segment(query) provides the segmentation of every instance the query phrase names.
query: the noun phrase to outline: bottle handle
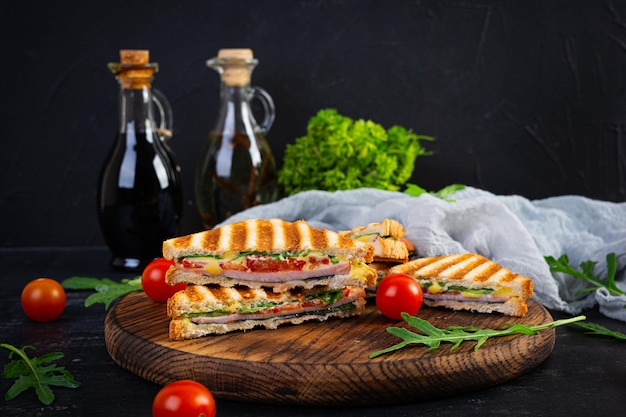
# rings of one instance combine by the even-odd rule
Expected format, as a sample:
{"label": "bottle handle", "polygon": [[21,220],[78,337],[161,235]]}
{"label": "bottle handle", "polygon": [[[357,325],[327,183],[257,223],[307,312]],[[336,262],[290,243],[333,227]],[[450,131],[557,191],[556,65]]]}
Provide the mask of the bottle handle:
{"label": "bottle handle", "polygon": [[252,98],[258,99],[261,103],[263,107],[264,111],[264,116],[262,121],[258,126],[264,131],[262,132],[267,133],[271,127],[274,121],[275,117],[275,108],[273,100],[271,96],[265,90],[260,87],[255,86],[251,88]]}
{"label": "bottle handle", "polygon": [[164,142],[172,137],[173,123],[173,114],[170,103],[164,94],[160,90],[152,88],[152,100],[158,111],[160,116],[160,121],[159,126],[157,129],[157,133],[162,141]]}

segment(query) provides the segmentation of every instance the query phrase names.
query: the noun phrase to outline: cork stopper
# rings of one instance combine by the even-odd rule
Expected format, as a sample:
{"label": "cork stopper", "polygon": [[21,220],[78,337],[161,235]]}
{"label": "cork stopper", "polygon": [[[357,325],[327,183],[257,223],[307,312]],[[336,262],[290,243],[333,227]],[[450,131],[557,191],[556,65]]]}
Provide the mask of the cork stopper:
{"label": "cork stopper", "polygon": [[217,59],[209,60],[209,66],[218,67],[222,67],[222,82],[229,86],[242,87],[250,84],[251,78],[251,72],[257,62],[254,58],[252,49],[244,48],[225,48],[218,51]]}
{"label": "cork stopper", "polygon": [[234,59],[251,60],[254,58],[252,49],[243,48],[238,49],[220,49],[218,52],[218,59]]}
{"label": "cork stopper", "polygon": [[131,89],[150,88],[152,78],[158,69],[158,64],[149,62],[149,50],[139,50],[123,49],[119,51],[120,57],[120,63],[109,63],[108,67],[122,83],[122,87],[126,89]]}
{"label": "cork stopper", "polygon": [[149,50],[120,50],[120,63],[123,65],[129,65],[127,64],[136,65],[145,65],[149,63]]}

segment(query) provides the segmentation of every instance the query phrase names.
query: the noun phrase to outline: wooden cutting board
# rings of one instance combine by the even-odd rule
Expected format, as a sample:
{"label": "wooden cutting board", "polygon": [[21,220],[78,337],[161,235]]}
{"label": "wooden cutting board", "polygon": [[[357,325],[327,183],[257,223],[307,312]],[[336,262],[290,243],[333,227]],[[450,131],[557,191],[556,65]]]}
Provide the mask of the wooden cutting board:
{"label": "wooden cutting board", "polygon": [[[440,348],[430,353],[424,345],[414,345],[370,360],[368,354],[395,344],[401,340],[385,331],[388,326],[409,327],[402,321],[396,322],[381,315],[370,300],[363,316],[282,327],[276,330],[256,330],[175,342],[169,340],[165,305],[153,302],[142,292],[128,294],[108,312],[104,325],[106,347],[113,360],[123,368],[143,378],[163,385],[179,379],[194,379],[206,385],[217,398],[249,402],[327,406],[348,405],[374,405],[412,402],[457,394],[493,386],[520,376],[543,362],[553,350],[555,337],[554,329],[545,330],[534,336],[518,335],[490,339],[475,352],[473,342],[464,342],[455,352],[450,352],[451,344],[442,344]],[[529,301],[529,313],[523,319],[496,314],[482,314],[423,307],[417,315],[440,328],[456,325],[494,328],[505,323],[542,324],[553,320],[548,311],[534,301]]]}

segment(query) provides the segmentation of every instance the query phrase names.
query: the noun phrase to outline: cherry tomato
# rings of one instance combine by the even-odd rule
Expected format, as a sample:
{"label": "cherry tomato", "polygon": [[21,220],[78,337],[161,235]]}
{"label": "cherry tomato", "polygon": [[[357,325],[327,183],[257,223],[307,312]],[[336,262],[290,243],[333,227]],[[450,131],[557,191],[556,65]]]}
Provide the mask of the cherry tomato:
{"label": "cherry tomato", "polygon": [[155,301],[160,302],[164,302],[175,293],[186,288],[186,284],[184,283],[173,285],[173,286],[166,283],[165,278],[166,273],[170,266],[174,264],[174,260],[167,260],[163,258],[158,258],[149,263],[142,272],[141,279],[143,289],[146,294]]}
{"label": "cherry tomato", "polygon": [[21,295],[21,302],[22,308],[27,316],[34,321],[43,322],[51,321],[60,316],[64,309],[66,304],[66,293],[60,283],[53,279],[47,278],[38,278],[29,282],[24,288]]}
{"label": "cherry tomato", "polygon": [[153,417],[214,417],[216,414],[216,404],[213,396],[209,390],[204,385],[192,380],[179,380],[166,385],[158,392],[153,401],[152,412]]}
{"label": "cherry tomato", "polygon": [[415,315],[421,307],[423,299],[423,292],[418,282],[410,276],[405,274],[390,274],[381,280],[377,288],[376,295],[376,304],[381,313],[392,319],[401,320],[401,313],[405,312],[411,315]]}

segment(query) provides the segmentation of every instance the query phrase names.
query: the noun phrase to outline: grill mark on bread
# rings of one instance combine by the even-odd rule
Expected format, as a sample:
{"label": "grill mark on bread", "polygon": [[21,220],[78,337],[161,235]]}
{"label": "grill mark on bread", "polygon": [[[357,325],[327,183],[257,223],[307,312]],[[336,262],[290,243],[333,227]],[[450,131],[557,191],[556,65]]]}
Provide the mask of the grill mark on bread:
{"label": "grill mark on bread", "polygon": [[[213,284],[205,286],[210,292],[212,296],[216,299],[223,299],[230,296],[226,290],[226,287],[222,287],[218,285]],[[190,286],[186,289],[192,288],[194,292],[200,294],[200,286]],[[193,301],[202,301],[205,299],[201,298],[198,300],[194,299]]]}
{"label": "grill mark on bread", "polygon": [[457,280],[462,280],[467,275],[474,269],[484,262],[488,262],[487,259],[482,260],[479,258],[472,255],[467,256],[461,256],[458,262],[452,263],[449,267],[442,271],[442,275],[450,279]]}
{"label": "grill mark on bread", "polygon": [[[220,228],[213,230],[209,233],[205,234],[205,238],[201,246],[208,250],[214,250],[219,247],[221,235],[221,229]],[[190,237],[194,235],[190,235]]]}
{"label": "grill mark on bread", "polygon": [[272,224],[268,222],[258,222],[256,231],[257,239],[257,246],[260,251],[264,251],[268,252],[272,250],[274,246],[274,228]]}
{"label": "grill mark on bread", "polygon": [[264,289],[263,292],[264,290],[265,297],[271,300],[281,299],[282,298],[282,294],[273,292],[274,291],[268,291]]}
{"label": "grill mark on bread", "polygon": [[176,247],[179,248],[183,248],[187,247],[190,243],[192,239],[193,236],[191,235],[187,235],[189,236],[184,236],[180,238],[179,238],[174,242]]}
{"label": "grill mark on bread", "polygon": [[[422,258],[415,261],[417,268],[413,272],[423,276],[439,276],[453,264],[457,262],[457,260],[465,258],[463,255],[455,255],[448,257],[442,257]],[[410,264],[404,264],[408,266]]]}
{"label": "grill mark on bread", "polygon": [[504,282],[511,282],[515,280],[519,275],[510,271],[504,270],[506,269],[501,269],[501,270],[494,274],[493,276],[497,278],[499,281]]}
{"label": "grill mark on bread", "polygon": [[506,276],[502,278],[502,281],[507,282],[512,282],[516,280],[519,275],[510,271],[509,270]]}
{"label": "grill mark on bread", "polygon": [[229,247],[233,250],[238,251],[245,250],[247,242],[248,236],[248,227],[247,229],[248,221],[243,223],[235,223],[229,226],[230,232],[230,243],[226,244],[225,247]]}
{"label": "grill mark on bread", "polygon": [[301,239],[300,232],[297,226],[297,223],[290,224],[285,224],[283,228],[284,232],[284,241],[286,247],[294,247],[301,243]]}
{"label": "grill mark on bread", "polygon": [[[193,286],[188,286],[184,291],[188,298],[189,298],[190,302],[200,302],[204,300],[205,298],[204,294],[200,291],[198,287],[191,285]],[[207,286],[207,288],[209,288],[215,297],[215,295],[213,292],[213,286]]]}
{"label": "grill mark on bread", "polygon": [[244,300],[249,300],[257,298],[257,296],[256,292],[251,289],[250,287],[239,285],[238,285],[234,287],[234,288]]}
{"label": "grill mark on bread", "polygon": [[484,282],[488,280],[499,270],[501,270],[500,266],[493,262],[486,260],[487,261],[475,267],[472,271],[468,273],[468,278],[470,278],[477,282]]}
{"label": "grill mark on bread", "polygon": [[323,248],[328,247],[328,239],[327,235],[324,230],[316,229],[310,229],[311,233],[310,232],[311,246],[314,248]]}

